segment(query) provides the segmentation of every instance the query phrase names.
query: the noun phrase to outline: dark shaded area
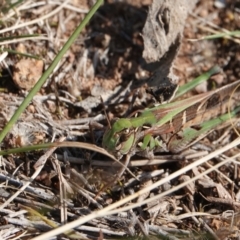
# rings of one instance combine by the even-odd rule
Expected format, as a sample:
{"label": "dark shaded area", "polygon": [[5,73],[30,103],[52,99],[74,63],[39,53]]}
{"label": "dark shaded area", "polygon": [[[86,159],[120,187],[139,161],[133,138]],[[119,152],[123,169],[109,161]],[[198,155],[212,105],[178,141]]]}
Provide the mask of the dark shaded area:
{"label": "dark shaded area", "polygon": [[[122,76],[122,80],[128,82],[133,79],[141,60],[143,48],[143,44],[141,34],[147,13],[147,8],[138,8],[125,3],[115,3],[113,4],[106,4],[101,7],[93,18],[89,27],[91,37],[90,41],[86,41],[87,46],[94,48],[102,48],[109,47],[108,55],[109,61],[105,62],[106,66],[105,77],[115,77],[117,71]],[[104,47],[104,35],[110,36],[110,42]],[[98,73],[102,73],[102,69]]]}

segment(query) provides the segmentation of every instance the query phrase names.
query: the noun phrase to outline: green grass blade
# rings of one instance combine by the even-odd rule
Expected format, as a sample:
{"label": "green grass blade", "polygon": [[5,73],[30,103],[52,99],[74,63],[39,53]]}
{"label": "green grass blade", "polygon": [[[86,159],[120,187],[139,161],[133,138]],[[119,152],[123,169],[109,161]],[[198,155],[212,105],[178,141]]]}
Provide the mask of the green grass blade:
{"label": "green grass blade", "polygon": [[37,56],[31,54],[23,53],[13,50],[5,48],[4,49],[3,47],[2,52],[7,52],[13,54],[20,55],[18,56],[26,57],[39,60],[42,59],[41,57]]}
{"label": "green grass blade", "polygon": [[24,152],[41,150],[47,148],[56,147],[54,148],[66,147],[70,147],[86,149],[92,151],[97,152],[101,154],[105,155],[114,160],[116,160],[116,158],[112,155],[102,148],[97,146],[96,145],[84,142],[71,142],[68,141],[64,142],[55,142],[32,145],[24,146],[18,148],[8,149],[0,151],[0,155],[4,155],[20,153]]}
{"label": "green grass blade", "polygon": [[210,40],[220,38],[228,38],[232,36],[232,37],[236,37],[240,36],[240,31],[233,31],[229,32],[221,33],[214,34],[207,36],[201,38],[200,40]]}
{"label": "green grass blade", "polygon": [[23,2],[23,0],[19,0],[14,3],[9,3],[5,5],[8,5],[3,7],[0,9],[0,13],[1,12],[4,14],[8,13],[8,11],[15,7]]}
{"label": "green grass blade", "polygon": [[175,99],[181,96],[189,91],[193,89],[198,85],[207,80],[212,76],[219,73],[221,70],[219,66],[215,66],[212,68],[207,72],[194,79],[188,83],[187,83],[180,87],[179,88],[175,96]]}
{"label": "green grass blade", "polygon": [[28,38],[32,38],[42,36],[39,34],[28,34],[24,35],[14,36],[16,35],[12,36],[6,37],[0,37],[0,42],[6,41],[9,40],[17,39]]}
{"label": "green grass blade", "polygon": [[46,143],[44,144],[40,144],[30,145],[29,147],[29,145],[17,148],[8,149],[0,151],[0,155],[3,156],[1,155],[6,155],[20,153],[33,151],[37,151],[48,148],[54,147],[56,146],[52,143]]}
{"label": "green grass blade", "polygon": [[33,98],[40,89],[59,62],[60,60],[64,55],[73,43],[76,40],[80,33],[90,20],[97,10],[101,5],[103,2],[103,0],[98,0],[96,3],[88,13],[84,19],[79,25],[62,48],[53,61],[46,71],[44,72],[42,76],[31,91],[30,91],[28,95],[21,104],[18,109],[4,128],[0,134],[0,143],[1,143],[7,134],[23,112],[29,104]]}

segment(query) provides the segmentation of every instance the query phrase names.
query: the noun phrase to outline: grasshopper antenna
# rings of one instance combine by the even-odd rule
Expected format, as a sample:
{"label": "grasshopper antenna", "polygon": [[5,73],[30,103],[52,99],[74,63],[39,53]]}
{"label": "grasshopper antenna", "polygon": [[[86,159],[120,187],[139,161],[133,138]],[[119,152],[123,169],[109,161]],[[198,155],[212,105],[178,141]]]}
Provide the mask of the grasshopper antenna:
{"label": "grasshopper antenna", "polygon": [[109,117],[106,111],[105,104],[104,104],[102,96],[100,96],[101,101],[103,108],[104,114],[105,114],[108,125],[108,126],[111,130],[111,124],[109,118]]}
{"label": "grasshopper antenna", "polygon": [[139,94],[139,90],[133,90],[133,94],[132,101],[131,99],[130,105],[128,109],[124,115],[125,117],[129,116],[133,109],[133,106]]}

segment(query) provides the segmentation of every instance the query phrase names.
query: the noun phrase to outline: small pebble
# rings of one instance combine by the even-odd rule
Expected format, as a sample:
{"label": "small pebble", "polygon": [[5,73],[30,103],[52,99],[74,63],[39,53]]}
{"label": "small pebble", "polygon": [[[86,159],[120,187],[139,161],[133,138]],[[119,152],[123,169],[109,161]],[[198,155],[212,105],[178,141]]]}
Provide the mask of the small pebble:
{"label": "small pebble", "polygon": [[226,1],[224,0],[215,0],[214,2],[214,6],[217,8],[221,9],[226,7]]}

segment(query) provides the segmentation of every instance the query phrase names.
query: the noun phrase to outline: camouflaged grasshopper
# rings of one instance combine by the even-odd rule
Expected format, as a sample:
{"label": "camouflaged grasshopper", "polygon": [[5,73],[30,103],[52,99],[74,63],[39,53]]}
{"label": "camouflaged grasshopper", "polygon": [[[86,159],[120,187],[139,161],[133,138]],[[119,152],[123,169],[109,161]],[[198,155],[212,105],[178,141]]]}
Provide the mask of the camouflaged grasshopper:
{"label": "camouflaged grasshopper", "polygon": [[[179,101],[161,105],[153,108],[147,109],[142,112],[137,117],[119,119],[114,123],[110,129],[107,129],[103,137],[103,147],[119,159],[125,155],[133,155],[139,152],[146,152],[150,153],[148,158],[152,158],[152,154],[157,151],[178,153],[182,151],[204,137],[218,126],[240,113],[240,84],[240,79],[219,89],[198,95]],[[228,114],[228,106],[230,106],[230,111]],[[233,90],[236,90],[232,96]]]}

